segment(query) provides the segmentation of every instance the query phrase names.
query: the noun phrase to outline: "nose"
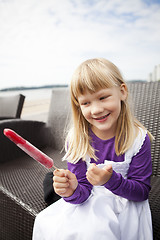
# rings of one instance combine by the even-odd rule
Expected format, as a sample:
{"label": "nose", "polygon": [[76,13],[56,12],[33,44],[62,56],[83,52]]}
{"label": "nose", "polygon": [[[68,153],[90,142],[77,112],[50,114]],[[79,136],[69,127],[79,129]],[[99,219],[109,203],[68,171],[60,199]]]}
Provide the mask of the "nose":
{"label": "nose", "polygon": [[103,107],[99,104],[95,102],[93,104],[92,102],[91,110],[91,114],[94,115],[98,115],[103,112]]}

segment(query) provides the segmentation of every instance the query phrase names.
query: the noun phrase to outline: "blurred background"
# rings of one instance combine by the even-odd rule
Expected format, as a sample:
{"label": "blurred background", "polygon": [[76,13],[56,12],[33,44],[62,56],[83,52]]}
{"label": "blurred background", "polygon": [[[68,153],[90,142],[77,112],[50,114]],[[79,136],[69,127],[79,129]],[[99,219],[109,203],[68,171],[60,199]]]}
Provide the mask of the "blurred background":
{"label": "blurred background", "polygon": [[[160,0],[57,0],[0,0],[0,96],[4,96],[21,92],[26,96],[22,117],[28,118],[32,113],[36,114],[42,112],[42,107],[47,113],[49,104],[51,90],[54,85],[68,85],[75,68],[83,61],[89,58],[101,57],[106,58],[116,64],[127,81],[154,81],[160,79]],[[38,108],[33,110],[33,105]]]}

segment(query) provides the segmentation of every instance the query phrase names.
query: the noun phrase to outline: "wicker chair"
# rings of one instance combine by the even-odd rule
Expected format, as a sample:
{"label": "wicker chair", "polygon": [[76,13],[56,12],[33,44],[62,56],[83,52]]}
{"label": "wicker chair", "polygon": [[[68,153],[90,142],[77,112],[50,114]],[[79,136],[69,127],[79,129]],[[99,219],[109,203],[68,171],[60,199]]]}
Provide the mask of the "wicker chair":
{"label": "wicker chair", "polygon": [[0,120],[6,119],[19,118],[20,118],[23,107],[24,102],[25,98],[25,96],[21,94],[17,94],[19,95],[7,96],[0,96]]}
{"label": "wicker chair", "polygon": [[156,240],[160,239],[160,203],[159,205],[160,199],[160,82],[152,82],[148,83],[132,83],[128,84],[129,89],[131,94],[131,99],[133,99],[134,104],[134,109],[135,115],[140,122],[152,133],[156,140],[153,141],[151,149],[152,159],[153,175],[151,181],[152,188],[150,192],[149,198],[150,206],[152,214],[153,229],[154,233],[154,239]]}
{"label": "wicker chair", "polygon": [[[63,154],[62,150],[64,142],[63,137],[63,131],[70,114],[69,93],[67,88],[53,89],[47,123],[35,121],[26,121],[18,119],[14,120],[6,120],[0,121],[0,144],[1,148],[0,163],[0,239],[4,240],[30,240],[32,237],[32,231],[35,215],[47,206],[43,199],[43,187],[42,187],[45,176],[50,170],[46,169],[28,156],[14,144],[7,139],[3,134],[3,128],[10,128],[14,130],[54,159],[55,165],[60,168],[66,168],[66,162],[61,161]],[[134,104],[134,110],[137,117],[152,133],[155,137],[155,140],[152,145],[152,155],[153,167],[152,188],[149,198],[152,213],[154,234],[154,239],[156,240],[160,239],[160,207],[159,203],[160,199],[160,123],[160,82],[151,83],[136,82],[128,84]]]}

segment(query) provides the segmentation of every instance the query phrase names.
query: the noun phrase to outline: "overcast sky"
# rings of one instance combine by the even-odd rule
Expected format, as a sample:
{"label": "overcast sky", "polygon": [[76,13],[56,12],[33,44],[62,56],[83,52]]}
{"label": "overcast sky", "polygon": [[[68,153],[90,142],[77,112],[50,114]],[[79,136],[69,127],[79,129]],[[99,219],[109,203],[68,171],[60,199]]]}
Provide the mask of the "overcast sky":
{"label": "overcast sky", "polygon": [[0,0],[0,89],[7,87],[22,86],[35,86],[53,84],[68,84],[75,69],[81,62],[89,58],[102,57],[106,58],[114,63],[118,66],[126,80],[140,79],[146,80],[149,74],[153,69],[155,65],[160,64],[160,0]]}

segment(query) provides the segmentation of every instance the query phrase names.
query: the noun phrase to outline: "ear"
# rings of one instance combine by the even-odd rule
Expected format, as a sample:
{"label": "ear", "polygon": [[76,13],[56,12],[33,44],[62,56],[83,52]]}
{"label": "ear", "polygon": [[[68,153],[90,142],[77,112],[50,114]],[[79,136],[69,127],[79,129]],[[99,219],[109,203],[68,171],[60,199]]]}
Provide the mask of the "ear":
{"label": "ear", "polygon": [[128,95],[128,91],[127,87],[125,83],[123,83],[122,85],[121,83],[120,90],[121,96],[121,100],[124,101],[126,100]]}

